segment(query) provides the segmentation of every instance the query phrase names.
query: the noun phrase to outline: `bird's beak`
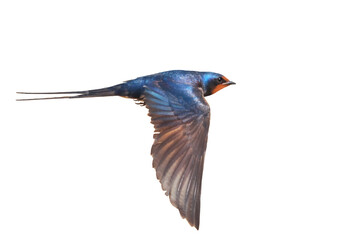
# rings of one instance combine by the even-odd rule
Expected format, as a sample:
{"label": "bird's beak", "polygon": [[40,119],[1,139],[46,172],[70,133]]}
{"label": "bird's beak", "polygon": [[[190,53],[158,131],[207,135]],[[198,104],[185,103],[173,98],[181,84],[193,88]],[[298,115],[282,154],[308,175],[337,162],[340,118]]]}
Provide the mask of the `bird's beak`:
{"label": "bird's beak", "polygon": [[213,94],[222,89],[230,85],[236,84],[237,83],[228,80],[227,78],[223,77],[222,78],[226,81],[224,82],[223,83],[216,86],[213,90],[211,94]]}
{"label": "bird's beak", "polygon": [[233,85],[237,83],[230,81],[228,81],[221,84],[225,86],[232,85]]}

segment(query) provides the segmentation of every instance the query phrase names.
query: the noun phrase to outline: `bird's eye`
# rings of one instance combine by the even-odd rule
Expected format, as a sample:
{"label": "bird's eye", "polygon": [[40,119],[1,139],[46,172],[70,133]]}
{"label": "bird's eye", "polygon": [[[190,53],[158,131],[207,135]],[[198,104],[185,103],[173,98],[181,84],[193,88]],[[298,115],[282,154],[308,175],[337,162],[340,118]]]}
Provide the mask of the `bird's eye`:
{"label": "bird's eye", "polygon": [[223,81],[222,77],[218,77],[220,78],[217,78],[217,82],[220,83],[224,82]]}

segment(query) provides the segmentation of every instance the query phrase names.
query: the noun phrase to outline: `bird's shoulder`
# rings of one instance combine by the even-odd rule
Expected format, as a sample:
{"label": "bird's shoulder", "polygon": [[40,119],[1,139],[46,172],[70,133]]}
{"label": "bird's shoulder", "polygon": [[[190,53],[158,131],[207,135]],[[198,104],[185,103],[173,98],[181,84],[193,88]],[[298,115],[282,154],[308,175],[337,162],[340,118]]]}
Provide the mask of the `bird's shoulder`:
{"label": "bird's shoulder", "polygon": [[191,111],[195,113],[201,113],[205,114],[210,112],[210,107],[205,99],[204,94],[199,77],[196,73],[192,72],[185,72],[189,74],[184,74],[184,71],[180,75],[178,71],[166,72],[153,77],[147,81],[144,85],[145,90],[144,92],[148,99],[151,98],[158,98],[158,103],[162,102],[172,107],[174,111],[184,110],[182,111]]}

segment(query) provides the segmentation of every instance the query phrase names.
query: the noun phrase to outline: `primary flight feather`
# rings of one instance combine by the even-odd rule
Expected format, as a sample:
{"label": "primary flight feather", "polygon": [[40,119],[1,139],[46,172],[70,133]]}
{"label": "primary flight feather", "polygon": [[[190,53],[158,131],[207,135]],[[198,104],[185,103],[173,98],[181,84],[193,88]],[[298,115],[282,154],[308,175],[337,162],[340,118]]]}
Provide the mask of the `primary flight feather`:
{"label": "primary flight feather", "polygon": [[187,219],[190,225],[199,230],[201,185],[204,162],[210,119],[210,107],[204,98],[234,83],[218,73],[175,70],[155,74],[137,78],[114,86],[95,90],[64,92],[46,92],[42,93],[36,92],[17,92],[21,94],[76,94],[72,96],[21,99],[17,101],[70,98],[79,98],[113,96],[119,96],[133,99],[148,108],[151,121],[155,128],[154,141],[151,151],[153,158],[153,166],[156,171],[156,175],[161,183],[163,189],[169,197],[171,202],[179,211],[182,217]]}

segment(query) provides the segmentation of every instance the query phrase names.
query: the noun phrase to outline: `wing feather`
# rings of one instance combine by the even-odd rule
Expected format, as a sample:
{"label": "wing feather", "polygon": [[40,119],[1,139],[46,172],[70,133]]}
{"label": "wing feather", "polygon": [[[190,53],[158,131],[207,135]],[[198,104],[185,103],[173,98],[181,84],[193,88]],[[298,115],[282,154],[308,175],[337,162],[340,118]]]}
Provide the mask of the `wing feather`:
{"label": "wing feather", "polygon": [[154,141],[151,151],[153,158],[153,166],[156,170],[156,175],[161,183],[163,189],[169,197],[171,202],[179,211],[182,217],[187,219],[190,225],[199,228],[201,184],[204,161],[210,117],[210,110],[208,105],[204,98],[202,89],[188,86],[187,88],[169,84],[161,84],[161,82],[154,82],[146,86],[144,101],[149,111],[149,115],[155,128]]}

